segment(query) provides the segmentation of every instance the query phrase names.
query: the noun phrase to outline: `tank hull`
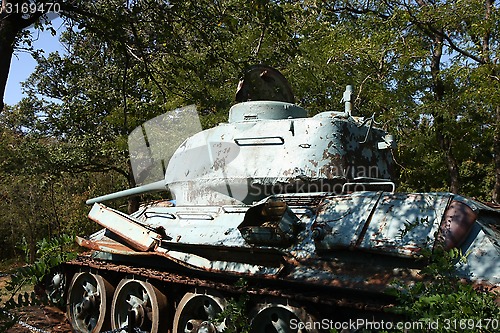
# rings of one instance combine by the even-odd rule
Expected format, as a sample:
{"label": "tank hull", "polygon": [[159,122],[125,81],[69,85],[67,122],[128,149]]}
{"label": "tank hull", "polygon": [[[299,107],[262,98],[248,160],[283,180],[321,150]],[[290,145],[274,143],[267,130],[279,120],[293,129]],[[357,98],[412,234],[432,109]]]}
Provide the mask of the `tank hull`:
{"label": "tank hull", "polygon": [[[95,205],[88,217],[107,228],[86,240],[80,239],[80,245],[104,252],[132,255],[140,253],[153,256],[159,256],[193,269],[250,276],[267,276],[294,280],[304,272],[303,276],[330,276],[317,283],[338,283],[343,280],[350,281],[363,280],[363,287],[370,289],[365,276],[343,278],[333,263],[340,262],[348,267],[350,262],[360,262],[355,258],[375,256],[406,265],[419,258],[424,250],[433,250],[436,246],[459,247],[463,253],[468,253],[468,267],[462,267],[464,278],[489,281],[494,284],[500,283],[500,274],[498,246],[495,242],[498,211],[481,204],[450,193],[393,193],[380,192],[358,192],[346,195],[329,195],[325,193],[293,194],[269,197],[254,205],[200,206],[165,207],[153,205],[142,209],[130,216],[117,212],[102,205]],[[265,212],[270,202],[283,211],[274,216],[266,216]],[[321,270],[330,263],[333,268]],[[468,215],[458,209],[469,210]],[[344,270],[353,271],[352,267]]]}

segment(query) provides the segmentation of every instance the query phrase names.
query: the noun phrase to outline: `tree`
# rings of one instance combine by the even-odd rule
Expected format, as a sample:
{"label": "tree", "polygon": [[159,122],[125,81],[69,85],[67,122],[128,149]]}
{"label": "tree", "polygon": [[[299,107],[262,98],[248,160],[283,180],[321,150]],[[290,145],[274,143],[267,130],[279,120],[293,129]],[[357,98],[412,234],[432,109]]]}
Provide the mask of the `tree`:
{"label": "tree", "polygon": [[[22,47],[27,51],[33,51],[31,37],[27,28],[31,26],[41,30],[50,29],[54,36],[56,31],[51,27],[50,18],[59,15],[71,22],[79,22],[85,19],[92,19],[107,22],[106,17],[102,15],[100,11],[103,3],[108,3],[105,1],[89,2],[84,0],[3,0],[1,8],[0,18],[0,113],[4,108],[4,104],[3,100],[7,79],[9,74],[12,56],[15,50]],[[118,3],[118,8],[131,5],[128,2],[135,3],[137,1],[127,1],[124,5],[123,1],[110,1],[107,8],[113,8]],[[110,27],[113,22],[108,22]]]}
{"label": "tree", "polygon": [[49,10],[54,10],[53,4],[59,4],[55,9],[67,10],[72,7],[68,2],[63,1],[27,0],[10,0],[2,2],[0,17],[0,113],[4,108],[3,98],[10,69],[11,62],[14,50],[22,45],[26,45],[29,51],[31,48],[31,42],[29,32],[25,29],[33,25],[42,30],[50,27],[47,14]]}
{"label": "tree", "polygon": [[[35,253],[34,248],[36,242],[43,237],[49,237],[66,232],[71,233],[77,230],[88,232],[95,230],[96,226],[81,222],[88,208],[84,207],[85,192],[89,189],[88,175],[82,175],[70,177],[59,170],[52,165],[52,160],[49,156],[57,143],[54,139],[40,137],[37,133],[25,133],[19,124],[27,124],[26,119],[21,119],[19,109],[8,107],[0,116],[0,208],[3,212],[0,225],[0,233],[2,241],[2,258],[12,257],[19,253],[23,243],[31,249],[32,260]],[[101,180],[101,187],[107,183]]]}
{"label": "tree", "polygon": [[[486,124],[499,122],[492,117],[496,109],[497,93],[491,89],[487,98],[478,99],[477,91],[486,89],[484,82],[489,87],[495,87],[495,68],[497,25],[495,19],[498,11],[493,1],[380,1],[337,1],[316,6],[331,24],[329,28],[333,31],[339,31],[338,21],[352,29],[350,39],[343,37],[338,40],[350,40],[348,44],[342,44],[343,54],[356,55],[354,48],[364,47],[365,53],[356,58],[355,68],[361,68],[359,60],[365,58],[377,51],[388,50],[379,62],[372,61],[372,67],[360,71],[367,78],[358,82],[370,82],[376,77],[373,68],[393,68],[381,80],[381,90],[395,94],[368,94],[371,101],[384,95],[378,108],[384,110],[383,105],[398,107],[385,109],[390,125],[398,130],[403,148],[399,157],[405,159],[407,155],[412,162],[419,164],[411,150],[420,152],[427,170],[432,169],[433,173],[422,177],[420,167],[403,168],[403,185],[409,184],[405,179],[415,184],[410,190],[423,189],[416,183],[433,177],[442,166],[446,166],[446,176],[449,190],[459,193],[462,183],[460,165],[477,157],[477,152],[497,147],[494,138],[488,142],[490,127]],[[376,37],[385,34],[387,38],[376,44]],[[362,41],[364,36],[365,44],[352,46],[356,41]],[[426,189],[442,187],[435,183]],[[425,148],[421,150],[415,146],[422,143]],[[403,105],[391,103],[402,99]],[[487,106],[486,99],[494,103]],[[471,81],[480,78],[483,82]],[[348,25],[354,21],[357,25]],[[409,173],[419,176],[414,178]],[[475,117],[476,124],[471,121]]]}

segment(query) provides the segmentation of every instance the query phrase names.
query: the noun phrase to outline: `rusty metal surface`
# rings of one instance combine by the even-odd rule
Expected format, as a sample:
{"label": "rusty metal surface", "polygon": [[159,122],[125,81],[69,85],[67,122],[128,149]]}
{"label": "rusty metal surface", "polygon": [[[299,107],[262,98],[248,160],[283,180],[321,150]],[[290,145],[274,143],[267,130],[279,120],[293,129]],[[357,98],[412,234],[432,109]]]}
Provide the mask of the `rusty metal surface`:
{"label": "rusty metal surface", "polygon": [[[108,239],[96,241],[83,240],[79,239],[79,244],[87,248],[98,251],[129,256],[140,256],[152,258],[157,257],[162,257],[179,265],[195,271],[204,271],[219,274],[230,274],[249,277],[257,277],[274,280],[278,279],[289,282],[300,282],[320,286],[327,286],[367,292],[384,292],[395,278],[409,282],[414,282],[417,277],[417,270],[404,267],[399,267],[385,258],[378,258],[379,262],[365,265],[361,262],[347,258],[308,258],[298,261],[289,257],[283,257],[282,264],[278,265],[265,262],[266,253],[253,253],[254,257],[262,256],[261,263],[257,264],[224,260],[224,253],[217,259],[209,259],[205,256],[192,253],[194,249],[178,250],[164,250],[152,252],[138,252],[126,247],[115,241]],[[240,252],[240,260],[247,258],[244,252]]]}
{"label": "rusty metal surface", "polygon": [[252,296],[257,296],[263,298],[269,296],[282,298],[299,301],[306,301],[322,305],[347,307],[360,310],[366,310],[383,311],[384,308],[392,306],[393,298],[387,295],[367,293],[345,293],[336,288],[326,289],[322,288],[314,292],[304,284],[296,281],[287,281],[283,280],[278,286],[273,287],[271,283],[267,285],[259,280],[249,280],[248,285],[243,288],[234,283],[239,276],[232,276],[233,280],[220,280],[215,276],[211,279],[197,277],[193,274],[189,275],[136,266],[129,264],[120,264],[91,258],[90,256],[80,256],[66,264],[68,268],[78,270],[86,269],[99,270],[103,272],[114,272],[124,275],[131,275],[159,281],[168,284],[189,286],[196,287],[203,287],[236,294],[246,293]]}
{"label": "rusty metal surface", "polygon": [[371,221],[366,231],[366,235],[358,245],[366,249],[383,251],[389,254],[405,256],[412,256],[419,253],[422,249],[434,247],[435,235],[438,229],[450,198],[450,194],[428,193],[398,193],[392,194],[384,193],[381,197],[372,217]]}
{"label": "rusty metal surface", "polygon": [[160,235],[142,226],[132,217],[107,207],[96,202],[89,214],[89,218],[117,235],[133,249],[140,251],[147,251],[153,248],[157,243],[157,239],[161,239]]}
{"label": "rusty metal surface", "polygon": [[[415,267],[414,263],[408,263],[404,266],[391,262],[385,258],[375,256],[374,258],[367,257],[365,262],[356,259],[349,261],[349,255],[348,257],[341,260],[337,258],[330,258],[330,260],[305,260],[294,265],[294,269],[284,279],[291,281],[299,281],[310,284],[335,287],[356,292],[372,292],[383,293],[390,289],[393,282],[398,281],[403,284],[409,285],[422,279],[419,275],[419,269]],[[369,260],[370,264],[366,264]]]}
{"label": "rusty metal surface", "polygon": [[[319,278],[325,284],[368,290],[379,290],[392,278],[398,277],[391,272],[408,268],[423,248],[431,250],[444,238],[438,234],[442,226],[460,220],[458,212],[469,212],[468,218],[479,216],[480,221],[488,221],[479,212],[484,211],[471,202],[467,203],[449,193],[398,194],[383,192],[356,192],[351,194],[334,196],[326,193],[318,193],[309,198],[307,194],[292,194],[269,198],[250,206],[196,206],[166,207],[160,204],[146,206],[124,222],[137,224],[138,230],[147,230],[149,234],[139,234],[148,238],[152,230],[162,230],[161,235],[155,233],[153,240],[159,242],[154,247],[141,249],[131,246],[129,240],[123,244],[111,243],[105,232],[95,233],[86,244],[87,248],[112,253],[122,253],[137,256],[140,252],[163,257],[182,266],[195,270],[252,276],[289,278],[315,284]],[[462,277],[489,281],[494,284],[500,283],[500,274],[498,245],[486,227],[482,227],[478,222],[473,232],[463,234],[462,251],[468,254],[469,260],[460,269]],[[370,253],[376,255],[378,259],[390,263],[386,266],[366,265],[370,260],[366,255]],[[348,251],[349,255],[340,258],[334,256],[340,251]],[[114,228],[118,230],[125,217],[120,216]],[[397,262],[398,258],[407,258],[408,262]],[[350,264],[355,261],[362,269]],[[285,268],[280,262],[289,262]]]}
{"label": "rusty metal surface", "polygon": [[318,250],[327,251],[342,248],[356,249],[383,253],[387,255],[406,256],[410,257],[418,254],[422,249],[434,247],[435,234],[440,224],[450,198],[449,194],[428,193],[424,194],[396,194],[381,192],[361,192],[347,195],[326,197],[320,205],[317,217],[313,227],[319,235],[315,243]]}
{"label": "rusty metal surface", "polygon": [[464,203],[453,200],[447,209],[440,227],[440,232],[439,236],[442,240],[444,246],[447,251],[453,248],[458,247],[462,244],[469,233],[473,225],[477,218],[477,214],[468,206]]}
{"label": "rusty metal surface", "polygon": [[81,246],[90,250],[106,252],[106,253],[127,255],[134,256],[151,256],[153,252],[141,252],[135,251],[129,247],[123,244],[116,241],[110,239],[92,240],[85,239],[77,236],[76,239],[77,244]]}

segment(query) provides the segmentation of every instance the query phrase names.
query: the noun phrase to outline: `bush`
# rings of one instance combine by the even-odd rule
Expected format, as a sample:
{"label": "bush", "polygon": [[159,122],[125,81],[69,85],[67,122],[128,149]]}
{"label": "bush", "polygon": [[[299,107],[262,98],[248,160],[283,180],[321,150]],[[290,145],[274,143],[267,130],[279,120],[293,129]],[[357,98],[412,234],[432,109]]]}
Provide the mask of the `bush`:
{"label": "bush", "polygon": [[[404,316],[408,322],[422,322],[428,331],[439,332],[459,331],[464,332],[497,332],[500,328],[500,308],[494,299],[500,294],[486,290],[478,290],[471,284],[456,277],[455,272],[455,263],[460,260],[467,260],[457,248],[449,251],[439,250],[426,252],[422,257],[430,262],[421,272],[422,280],[408,286],[401,283],[396,283],[393,292],[398,297],[399,305],[392,310]],[[421,330],[410,330],[404,332],[421,332]]]}
{"label": "bush", "polygon": [[[74,245],[74,237],[66,234],[54,237],[49,240],[43,239],[36,244],[36,261],[32,264],[15,269],[11,274],[11,279],[7,284],[5,289],[11,293],[10,299],[6,303],[6,308],[40,303],[34,293],[29,293],[19,294],[20,289],[27,285],[36,285],[42,283],[45,276],[55,267],[76,257],[76,252],[71,250]],[[26,258],[30,257],[29,248],[24,246]],[[14,299],[17,294],[17,301]]]}

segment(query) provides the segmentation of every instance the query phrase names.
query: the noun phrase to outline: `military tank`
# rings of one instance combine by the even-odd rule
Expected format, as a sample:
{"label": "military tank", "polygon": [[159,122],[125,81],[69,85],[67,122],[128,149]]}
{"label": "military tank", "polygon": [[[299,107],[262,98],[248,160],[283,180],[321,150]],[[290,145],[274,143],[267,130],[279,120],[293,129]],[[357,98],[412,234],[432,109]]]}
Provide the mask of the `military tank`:
{"label": "military tank", "polygon": [[[343,94],[344,110],[323,112],[309,118],[306,110],[296,104],[288,82],[277,70],[264,66],[255,66],[248,71],[240,82],[235,103],[230,109],[228,122],[189,136],[178,147],[166,163],[162,159],[162,179],[134,188],[92,199],[89,218],[102,226],[101,230],[87,237],[77,237],[78,244],[92,251],[58,268],[47,288],[50,295],[65,295],[69,320],[75,332],[126,332],[132,327],[143,332],[221,332],[231,323],[219,317],[230,301],[244,296],[251,332],[318,332],[336,328],[335,324],[363,320],[381,320],[393,316],[385,309],[395,302],[386,292],[394,280],[411,283],[419,279],[418,273],[424,263],[416,259],[424,250],[460,248],[469,258],[457,268],[460,275],[473,283],[498,287],[500,283],[500,211],[484,204],[452,193],[395,193],[392,152],[395,147],[394,137],[375,126],[374,119],[357,117],[352,114],[351,86]],[[158,191],[169,191],[173,200],[148,202],[131,215],[103,205],[106,201]],[[152,170],[151,135],[142,137],[145,150],[135,159],[139,175]],[[177,110],[176,115],[185,114],[187,110]],[[168,130],[164,127],[155,130],[162,133]],[[139,137],[146,132],[143,128],[138,131]]]}

